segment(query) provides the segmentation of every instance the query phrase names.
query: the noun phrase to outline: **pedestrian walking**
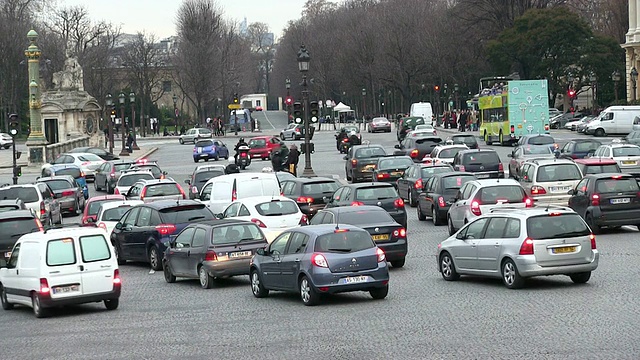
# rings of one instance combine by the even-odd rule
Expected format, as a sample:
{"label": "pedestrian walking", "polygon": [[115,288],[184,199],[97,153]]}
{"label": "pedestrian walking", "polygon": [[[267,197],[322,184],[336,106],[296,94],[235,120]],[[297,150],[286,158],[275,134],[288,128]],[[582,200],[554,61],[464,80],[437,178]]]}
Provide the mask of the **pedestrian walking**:
{"label": "pedestrian walking", "polygon": [[280,150],[276,150],[272,152],[272,160],[271,158],[272,163],[272,167],[274,172],[282,171],[283,169],[282,158],[281,151]]}
{"label": "pedestrian walking", "polygon": [[129,153],[132,153],[133,151],[132,146],[134,142],[134,140],[133,136],[131,132],[130,131],[126,140],[126,142],[127,148]]}
{"label": "pedestrian walking", "polygon": [[299,160],[300,153],[297,146],[294,144],[290,145],[290,150],[287,161],[290,173],[297,177],[297,168]]}

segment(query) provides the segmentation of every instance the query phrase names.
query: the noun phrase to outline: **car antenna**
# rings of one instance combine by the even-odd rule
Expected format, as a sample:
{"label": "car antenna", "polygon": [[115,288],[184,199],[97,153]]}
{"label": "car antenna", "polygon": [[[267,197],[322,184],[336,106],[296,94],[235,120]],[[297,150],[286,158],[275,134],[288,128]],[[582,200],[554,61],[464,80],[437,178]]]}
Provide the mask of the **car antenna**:
{"label": "car antenna", "polygon": [[337,209],[336,214],[336,225],[335,230],[339,230],[339,219],[340,211],[341,210]]}

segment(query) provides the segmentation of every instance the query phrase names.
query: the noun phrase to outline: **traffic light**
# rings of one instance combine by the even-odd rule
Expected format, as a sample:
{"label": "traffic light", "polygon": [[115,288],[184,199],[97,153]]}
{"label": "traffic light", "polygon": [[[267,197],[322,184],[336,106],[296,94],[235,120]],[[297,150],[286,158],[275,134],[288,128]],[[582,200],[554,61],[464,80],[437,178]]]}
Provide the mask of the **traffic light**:
{"label": "traffic light", "polygon": [[285,103],[287,106],[291,106],[293,102],[293,97],[289,96],[288,95],[285,99]]}
{"label": "traffic light", "polygon": [[295,102],[293,105],[293,111],[294,121],[299,124],[300,122],[301,124],[303,116],[302,109],[302,104],[299,102]]}
{"label": "traffic light", "polygon": [[239,102],[238,94],[236,93],[234,93],[233,102],[234,104],[238,104]]}
{"label": "traffic light", "polygon": [[315,123],[318,121],[319,117],[319,102],[317,101],[313,101],[311,102],[310,103],[310,118],[311,122]]}
{"label": "traffic light", "polygon": [[18,116],[15,114],[11,114],[10,117],[10,128],[9,132],[12,137],[14,137],[18,134],[19,126]]}
{"label": "traffic light", "polygon": [[434,87],[434,91],[437,92],[441,91],[440,90],[440,86],[439,85],[435,85]]}
{"label": "traffic light", "polygon": [[116,117],[116,110],[114,109],[112,109],[110,115],[111,113],[111,117]]}
{"label": "traffic light", "polygon": [[568,91],[568,95],[570,99],[572,99],[576,97],[576,91],[573,89],[569,89]]}
{"label": "traffic light", "polygon": [[21,170],[22,166],[17,166],[13,168],[13,176],[16,177],[20,177],[22,175],[22,171]]}

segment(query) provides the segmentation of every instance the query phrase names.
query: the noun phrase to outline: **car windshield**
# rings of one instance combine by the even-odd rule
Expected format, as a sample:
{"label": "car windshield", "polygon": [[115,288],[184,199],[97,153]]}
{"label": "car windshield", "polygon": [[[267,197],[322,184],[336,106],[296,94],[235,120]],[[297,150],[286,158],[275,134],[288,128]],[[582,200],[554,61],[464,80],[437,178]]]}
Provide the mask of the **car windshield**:
{"label": "car windshield", "polygon": [[348,253],[356,252],[371,248],[375,246],[369,233],[365,231],[351,229],[347,231],[336,230],[336,232],[319,236],[316,240],[314,251],[319,252]]}
{"label": "car windshield", "polygon": [[213,140],[199,140],[195,145],[195,147],[205,147],[212,146],[213,144]]}
{"label": "car windshield", "polygon": [[102,161],[103,159],[98,156],[94,154],[86,153],[88,154],[85,154],[78,156],[78,160],[83,161]]}
{"label": "car windshield", "polygon": [[534,240],[565,238],[570,238],[590,235],[590,231],[582,218],[577,214],[567,213],[553,216],[554,212],[547,215],[534,216],[527,219],[527,227],[528,237]]}
{"label": "car windshield", "polygon": [[144,192],[145,197],[156,197],[165,196],[180,195],[181,191],[176,183],[161,183],[157,184],[149,185],[145,187],[146,191]]}
{"label": "car windshield", "polygon": [[117,163],[115,164],[114,165],[114,169],[116,172],[120,172],[128,169],[131,168],[132,164],[130,163]]}
{"label": "car windshield", "polygon": [[43,181],[52,189],[50,190],[56,191],[65,189],[69,189],[75,187],[75,186],[71,184],[66,180],[61,179],[57,180],[51,180]]}
{"label": "car windshield", "polygon": [[108,209],[102,212],[101,217],[101,218],[97,220],[105,221],[119,221],[124,214],[130,209],[130,205],[124,205],[114,208]]}
{"label": "car windshield", "polygon": [[[343,223],[357,226],[362,225],[371,225],[389,223],[395,222],[388,212],[382,209],[372,211],[371,210],[365,211],[358,211],[344,212],[337,216],[340,223]],[[336,218],[334,215],[334,219]]]}
{"label": "car windshield", "polygon": [[503,202],[510,203],[519,203],[524,202],[525,194],[524,190],[521,186],[513,185],[501,185],[497,186],[492,186],[486,187],[481,189],[479,196],[479,202],[482,204],[495,204]]}
{"label": "car windshield", "polygon": [[430,131],[434,129],[432,125],[417,125],[414,130],[415,131]]}
{"label": "car windshield", "polygon": [[412,165],[413,165],[413,160],[409,158],[390,158],[386,159],[381,159],[378,164],[378,169],[387,169],[406,168]]}
{"label": "car windshield", "polygon": [[356,189],[355,200],[381,200],[393,198],[397,198],[398,194],[393,186],[386,186],[382,187],[378,186],[376,187],[365,187]]}
{"label": "car windshield", "polygon": [[298,213],[299,209],[296,203],[292,201],[273,200],[275,201],[271,201],[258,204],[255,207],[258,213],[263,216],[274,216],[289,215],[293,214]]}
{"label": "car windshield", "polygon": [[337,190],[339,186],[337,182],[333,181],[327,181],[323,182],[319,182],[309,183],[303,184],[302,189],[302,194],[308,195],[309,194],[316,194],[333,193]]}
{"label": "car windshield", "polygon": [[436,174],[452,172],[454,170],[450,167],[446,166],[426,166],[421,168],[421,178],[425,179],[430,177]]}
{"label": "car windshield", "polygon": [[621,147],[613,148],[613,155],[614,157],[635,156],[640,156],[640,147],[630,146],[624,146],[626,147]]}
{"label": "car windshield", "polygon": [[361,159],[362,158],[382,157],[387,155],[384,149],[380,147],[364,147],[366,148],[361,148],[356,150],[355,154],[355,158]]}
{"label": "car windshield", "polygon": [[442,143],[442,139],[441,138],[437,138],[429,137],[430,138],[419,139],[415,140],[416,144],[416,145],[420,145],[431,146],[435,144],[439,144]]}
{"label": "car windshield", "polygon": [[201,172],[196,173],[195,178],[195,183],[205,183],[210,179],[219,176],[224,175],[224,170],[211,170],[207,171]]}
{"label": "car windshield", "polygon": [[454,158],[457,154],[459,152],[462,150],[466,149],[461,147],[459,148],[451,148],[442,150],[438,155],[438,158],[445,158],[450,159]]}
{"label": "car windshield", "polygon": [[523,148],[523,154],[526,155],[548,155],[553,154],[551,150],[548,146],[527,146]]}
{"label": "car windshield", "polygon": [[167,208],[160,210],[163,223],[175,224],[192,222],[193,221],[214,220],[213,214],[203,204],[179,206]]}
{"label": "car windshield", "polygon": [[585,141],[587,142],[577,142],[575,145],[574,151],[579,152],[588,152],[588,151],[597,149],[601,144],[597,142],[591,142]]}
{"label": "car windshield", "polygon": [[554,144],[555,141],[554,141],[553,137],[549,136],[534,136],[527,139],[526,144],[533,145],[547,145]]}
{"label": "car windshield", "polygon": [[443,178],[442,181],[443,188],[446,190],[449,189],[455,189],[455,190],[459,189],[467,182],[475,179],[475,177],[473,176],[468,176],[460,175],[458,176],[448,176]]}
{"label": "car windshield", "polygon": [[120,187],[128,186],[132,186],[136,182],[140,180],[153,180],[154,178],[152,174],[151,173],[141,172],[142,173],[138,173],[122,175],[119,179],[116,186],[122,186]]}
{"label": "car windshield", "polygon": [[121,201],[123,201],[120,199],[103,199],[99,200],[91,201],[88,206],[87,215],[91,216],[96,215],[99,211],[101,205],[106,202]]}
{"label": "car windshield", "polygon": [[554,164],[541,166],[538,171],[536,182],[552,182],[561,181],[580,180],[582,176],[577,165],[572,163],[570,164]]}
{"label": "car windshield", "polygon": [[251,148],[255,148],[262,147],[266,146],[266,140],[264,139],[252,139],[248,144],[249,147]]}
{"label": "car windshield", "polygon": [[38,193],[35,187],[15,187],[3,189],[0,189],[0,200],[5,200],[20,199],[26,203],[30,203],[39,201]]}
{"label": "car windshield", "polygon": [[633,178],[620,178],[619,176],[615,176],[611,178],[599,179],[596,182],[596,192],[601,193],[611,193],[634,192],[639,192],[638,182]]}
{"label": "car windshield", "polygon": [[343,127],[344,131],[348,133],[353,132],[359,133],[360,131],[358,127]]}
{"label": "car windshield", "polygon": [[617,164],[613,164],[603,165],[596,164],[594,165],[584,165],[583,174],[589,174],[612,173],[619,173],[621,172]]}
{"label": "car windshield", "polygon": [[466,153],[463,157],[463,165],[478,164],[493,164],[500,163],[499,157],[496,152],[490,151],[485,151],[481,152]]}
{"label": "car windshield", "polygon": [[13,218],[11,219],[0,220],[0,234],[2,234],[2,240],[8,240],[12,242],[13,245],[19,236],[29,233],[34,232],[39,230],[34,218]]}
{"label": "car windshield", "polygon": [[80,170],[81,169],[73,168],[65,168],[63,169],[55,170],[55,174],[56,176],[63,175],[69,175],[73,177],[75,179],[81,178],[83,176]]}

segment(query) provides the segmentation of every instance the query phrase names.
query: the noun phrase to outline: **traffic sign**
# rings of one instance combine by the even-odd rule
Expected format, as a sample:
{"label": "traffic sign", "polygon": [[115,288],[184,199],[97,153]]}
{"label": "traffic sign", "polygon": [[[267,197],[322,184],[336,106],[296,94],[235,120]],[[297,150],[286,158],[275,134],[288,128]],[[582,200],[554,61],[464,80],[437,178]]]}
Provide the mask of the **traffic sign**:
{"label": "traffic sign", "polygon": [[239,104],[229,104],[228,107],[229,110],[237,110],[241,109],[241,105]]}

